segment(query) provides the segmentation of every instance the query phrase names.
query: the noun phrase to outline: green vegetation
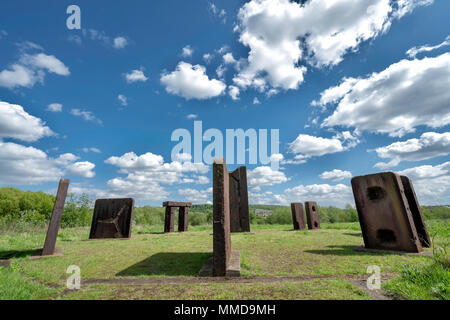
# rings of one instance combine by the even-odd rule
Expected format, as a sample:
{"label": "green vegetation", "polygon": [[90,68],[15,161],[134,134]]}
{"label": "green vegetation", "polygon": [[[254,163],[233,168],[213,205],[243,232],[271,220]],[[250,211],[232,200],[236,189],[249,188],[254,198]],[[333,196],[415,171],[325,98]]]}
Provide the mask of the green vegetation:
{"label": "green vegetation", "polygon": [[[322,230],[308,231],[293,231],[290,208],[281,206],[249,206],[252,213],[252,233],[232,234],[232,247],[241,253],[241,272],[244,277],[256,277],[256,281],[243,285],[231,282],[223,283],[192,283],[189,277],[196,277],[201,267],[212,253],[212,205],[194,205],[190,210],[189,217],[190,227],[187,233],[163,233],[164,208],[147,206],[135,208],[133,234],[131,240],[105,240],[87,241],[92,214],[93,201],[85,195],[80,196],[70,195],[67,199],[57,245],[63,249],[64,256],[30,261],[29,256],[37,249],[41,248],[45,237],[46,225],[53,206],[54,197],[41,193],[24,192],[11,188],[2,188],[0,192],[0,259],[9,259],[12,266],[8,269],[0,268],[0,299],[287,299],[372,299],[364,289],[355,284],[354,279],[367,279],[366,269],[368,265],[379,265],[382,276],[391,280],[383,282],[383,290],[396,299],[449,299],[449,258],[447,253],[450,237],[449,209],[444,207],[423,208],[429,233],[433,238],[434,248],[425,251],[434,252],[433,256],[402,255],[391,253],[372,253],[355,251],[353,247],[364,245],[356,212],[350,205],[344,209],[329,207],[319,207]],[[187,276],[186,283],[125,285],[116,283],[82,285],[82,290],[70,292],[66,290],[67,267],[74,264],[81,268],[82,279],[106,279],[111,282],[117,279],[173,279]],[[280,276],[303,277],[288,281],[274,280],[267,282],[257,280]],[[272,214],[266,218],[254,215],[254,209],[271,210]]]}

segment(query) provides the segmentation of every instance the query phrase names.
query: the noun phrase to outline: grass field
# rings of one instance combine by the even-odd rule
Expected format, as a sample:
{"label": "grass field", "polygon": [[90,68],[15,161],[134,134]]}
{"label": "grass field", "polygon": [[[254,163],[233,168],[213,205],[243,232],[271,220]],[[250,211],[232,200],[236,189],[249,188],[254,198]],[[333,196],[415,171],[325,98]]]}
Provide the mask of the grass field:
{"label": "grass field", "polygon": [[[322,224],[322,229],[313,231],[293,231],[291,225],[252,225],[252,233],[232,234],[232,248],[241,252],[241,276],[239,280],[219,281],[198,279],[197,274],[212,252],[212,226],[191,227],[189,232],[164,234],[161,226],[144,227],[135,225],[131,240],[98,240],[88,241],[89,228],[60,229],[57,246],[63,248],[63,256],[34,260],[28,259],[35,249],[41,248],[45,237],[45,232],[40,231],[17,234],[5,234],[0,236],[0,259],[9,259],[11,263],[10,269],[0,268],[0,299],[373,299],[377,297],[365,288],[366,270],[369,265],[380,266],[383,287],[390,297],[401,299],[448,299],[450,292],[450,276],[448,266],[437,267],[433,256],[402,255],[389,253],[371,253],[355,251],[355,246],[362,246],[363,242],[358,223]],[[450,224],[444,220],[430,220],[427,224],[437,246],[448,247],[450,235]],[[72,264],[81,268],[81,290],[66,290],[67,269]]]}

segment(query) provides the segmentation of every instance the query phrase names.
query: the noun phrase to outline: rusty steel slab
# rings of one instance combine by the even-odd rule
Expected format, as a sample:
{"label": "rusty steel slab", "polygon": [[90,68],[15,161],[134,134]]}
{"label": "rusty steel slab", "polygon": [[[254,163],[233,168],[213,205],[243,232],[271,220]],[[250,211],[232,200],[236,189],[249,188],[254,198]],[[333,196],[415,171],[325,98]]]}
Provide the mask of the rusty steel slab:
{"label": "rusty steel slab", "polygon": [[308,229],[312,230],[316,229],[320,229],[320,222],[318,212],[318,207],[316,202],[310,201],[306,201],[305,204],[306,217],[307,221]]}
{"label": "rusty steel slab", "polygon": [[303,204],[301,203],[291,203],[291,209],[293,224],[294,230],[302,230],[306,229],[304,214]]}
{"label": "rusty steel slab", "polygon": [[234,171],[229,173],[229,186],[230,208],[230,232],[250,232],[250,221],[248,199],[247,174],[245,166],[241,166]]}
{"label": "rusty steel slab", "polygon": [[393,172],[384,172],[380,173],[355,177],[351,180],[354,197],[363,236],[365,247],[369,249],[380,249],[396,251],[415,252],[422,252],[422,246],[417,233],[413,218],[404,189],[401,177]]}
{"label": "rusty steel slab", "polygon": [[95,203],[93,219],[92,221],[89,239],[123,238],[131,238],[132,221],[134,206],[134,199],[130,198],[123,198],[121,199],[97,199]]}
{"label": "rusty steel slab", "polygon": [[50,256],[55,253],[55,247],[58,234],[60,226],[61,219],[64,207],[70,181],[69,179],[60,179],[56,197],[51,217],[42,251],[42,256],[46,255]]}
{"label": "rusty steel slab", "polygon": [[167,206],[166,205],[165,214],[165,219],[164,228],[164,232],[168,233],[169,232],[173,232],[174,230],[174,221],[175,211],[175,207]]}
{"label": "rusty steel slab", "polygon": [[178,229],[179,232],[183,232],[188,231],[188,207],[179,207]]}
{"label": "rusty steel slab", "polygon": [[229,176],[224,159],[214,159],[213,168],[213,276],[226,276],[227,271],[230,261],[231,250],[230,227],[230,213],[229,190]]}
{"label": "rusty steel slab", "polygon": [[192,205],[192,203],[190,202],[181,202],[169,201],[165,201],[167,202],[163,202],[163,207],[168,207],[166,206],[173,207],[191,207]]}
{"label": "rusty steel slab", "polygon": [[408,203],[416,229],[419,239],[421,243],[422,247],[427,247],[427,248],[431,247],[431,241],[423,218],[422,211],[420,206],[411,180],[406,176],[401,176],[401,180],[403,184],[403,186]]}

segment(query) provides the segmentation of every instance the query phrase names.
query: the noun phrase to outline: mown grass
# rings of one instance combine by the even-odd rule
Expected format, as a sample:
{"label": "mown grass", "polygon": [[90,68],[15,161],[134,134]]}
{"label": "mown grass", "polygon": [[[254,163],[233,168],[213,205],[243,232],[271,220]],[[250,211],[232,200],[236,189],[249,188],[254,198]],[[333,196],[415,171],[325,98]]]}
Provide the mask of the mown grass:
{"label": "mown grass", "polygon": [[[385,253],[371,253],[355,251],[354,247],[364,245],[358,223],[322,224],[322,230],[293,231],[291,225],[252,225],[252,233],[232,234],[232,248],[241,252],[241,275],[246,276],[290,276],[329,275],[330,279],[289,282],[239,284],[224,283],[202,284],[125,286],[112,284],[90,285],[62,297],[66,299],[190,299],[368,299],[367,295],[343,278],[347,276],[367,278],[366,270],[368,265],[379,265],[383,277],[397,277],[384,285],[384,289],[397,298],[417,299],[426,297],[411,293],[422,289],[441,293],[425,296],[433,299],[448,298],[448,269],[441,270],[431,282],[416,275],[428,273],[414,273],[414,277],[405,278],[405,266],[414,266],[415,270],[424,270],[435,261],[429,256],[416,256]],[[57,246],[63,248],[63,256],[29,261],[31,253],[42,246],[46,233],[41,231],[0,235],[0,258],[8,258],[12,261],[10,271],[1,270],[0,278],[0,299],[36,299],[57,297],[63,292],[68,275],[66,271],[69,265],[80,266],[82,279],[99,279],[196,276],[201,267],[212,253],[212,227],[207,225],[190,227],[189,232],[164,234],[161,226],[148,226],[136,225],[131,240],[98,240],[88,241],[89,227],[62,229],[59,234]],[[426,221],[430,234],[434,235],[435,243],[441,246],[449,245],[449,222],[442,221]],[[13,293],[11,285],[24,294]],[[38,282],[48,285],[42,287]]]}

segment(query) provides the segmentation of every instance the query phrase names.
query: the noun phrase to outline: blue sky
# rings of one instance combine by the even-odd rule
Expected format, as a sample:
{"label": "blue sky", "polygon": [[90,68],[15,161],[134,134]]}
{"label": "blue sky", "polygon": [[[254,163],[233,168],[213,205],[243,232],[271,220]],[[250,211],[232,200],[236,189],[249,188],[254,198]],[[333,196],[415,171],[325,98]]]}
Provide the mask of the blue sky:
{"label": "blue sky", "polygon": [[[170,152],[176,143],[171,141],[171,133],[179,127],[193,132],[194,121],[202,121],[203,129],[216,128],[225,134],[226,129],[279,129],[279,155],[282,159],[278,171],[265,164],[247,164],[251,203],[287,204],[292,201],[316,200],[319,204],[341,206],[353,202],[350,177],[382,171],[396,171],[411,177],[422,204],[450,204],[450,89],[450,33],[448,1],[416,0],[305,1],[303,5],[285,0],[220,1],[171,1],[3,1],[0,8],[0,185],[54,192],[60,177],[71,178],[71,192],[86,192],[94,198],[132,196],[141,204],[159,205],[166,200],[184,200],[200,203],[211,202],[211,165],[182,160],[172,161]],[[81,9],[81,30],[68,30],[66,8],[74,3]],[[238,166],[229,164],[229,171]]]}

